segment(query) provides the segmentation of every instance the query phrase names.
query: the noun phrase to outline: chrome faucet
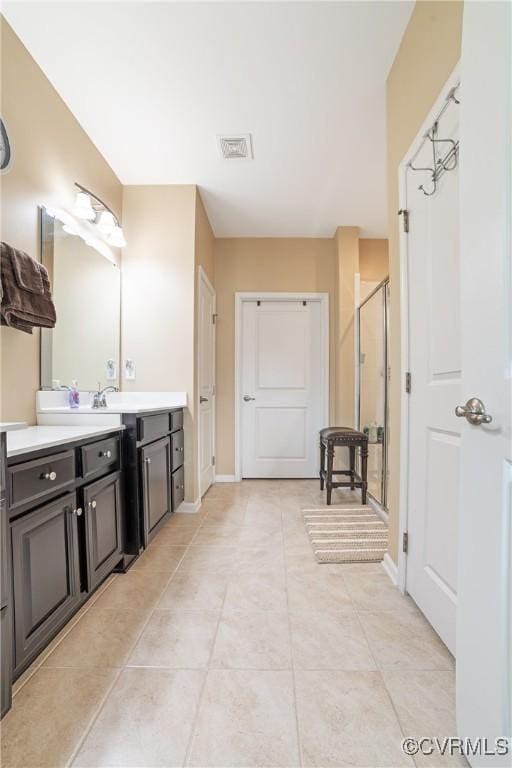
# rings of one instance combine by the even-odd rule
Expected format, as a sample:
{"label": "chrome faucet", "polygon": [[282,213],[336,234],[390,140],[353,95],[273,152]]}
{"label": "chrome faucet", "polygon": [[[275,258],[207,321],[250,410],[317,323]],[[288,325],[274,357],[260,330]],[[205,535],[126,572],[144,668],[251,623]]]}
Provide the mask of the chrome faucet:
{"label": "chrome faucet", "polygon": [[102,389],[100,387],[100,382],[98,382],[98,391],[94,392],[93,399],[92,408],[96,409],[105,408],[107,407],[106,393],[110,391],[117,392],[118,388],[114,386],[108,386]]}

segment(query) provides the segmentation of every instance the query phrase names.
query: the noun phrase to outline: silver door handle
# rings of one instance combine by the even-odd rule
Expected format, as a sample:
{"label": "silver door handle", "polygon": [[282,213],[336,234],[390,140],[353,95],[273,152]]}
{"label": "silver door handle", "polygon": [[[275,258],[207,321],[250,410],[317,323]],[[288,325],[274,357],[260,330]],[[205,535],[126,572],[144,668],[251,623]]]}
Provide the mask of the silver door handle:
{"label": "silver door handle", "polygon": [[460,405],[455,408],[455,415],[458,417],[465,417],[470,424],[475,425],[488,424],[492,422],[492,416],[487,414],[486,412],[484,403],[478,398],[470,398],[465,405]]}
{"label": "silver door handle", "polygon": [[207,402],[208,402],[208,398],[201,396],[200,397],[200,401],[199,399],[200,404]]}
{"label": "silver door handle", "polygon": [[244,394],[243,399],[245,402],[253,401],[257,398],[247,395],[245,395]]}

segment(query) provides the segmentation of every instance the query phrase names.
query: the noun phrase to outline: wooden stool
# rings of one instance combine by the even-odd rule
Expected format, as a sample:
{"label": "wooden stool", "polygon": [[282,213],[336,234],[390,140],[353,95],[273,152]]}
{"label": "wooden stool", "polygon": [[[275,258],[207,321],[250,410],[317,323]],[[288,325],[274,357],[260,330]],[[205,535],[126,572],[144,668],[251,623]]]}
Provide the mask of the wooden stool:
{"label": "wooden stool", "polygon": [[[331,504],[332,489],[340,487],[350,487],[350,489],[361,488],[363,506],[367,501],[367,471],[368,449],[368,436],[353,429],[342,427],[330,427],[320,430],[320,489],[324,490],[324,481],[327,489],[327,505]],[[333,470],[334,451],[337,446],[349,447],[350,470]],[[355,471],[355,456],[356,448],[360,448],[361,456],[361,477]],[[332,481],[335,475],[349,476],[349,481]],[[327,470],[325,466],[325,455],[327,451]]]}

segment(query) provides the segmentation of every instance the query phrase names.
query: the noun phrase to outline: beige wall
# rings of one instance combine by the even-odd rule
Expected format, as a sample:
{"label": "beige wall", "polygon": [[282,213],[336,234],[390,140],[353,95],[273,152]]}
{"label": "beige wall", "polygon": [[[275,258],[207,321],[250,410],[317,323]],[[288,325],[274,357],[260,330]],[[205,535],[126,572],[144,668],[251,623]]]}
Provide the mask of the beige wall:
{"label": "beige wall", "polygon": [[339,227],[335,233],[336,265],[336,304],[335,327],[336,331],[335,352],[335,394],[334,421],[337,426],[355,427],[355,361],[354,354],[355,276],[359,271],[359,227]]}
{"label": "beige wall", "polygon": [[[40,255],[38,205],[68,206],[73,203],[75,191],[73,184],[76,180],[96,192],[117,214],[121,213],[122,190],[120,182],[4,19],[0,17],[1,35],[1,99],[2,115],[9,134],[13,155],[11,169],[1,177],[2,190],[1,223],[3,240],[39,259]],[[0,331],[1,353],[1,387],[0,420],[14,420],[35,421],[35,392],[39,386],[39,331],[30,335],[4,327]]]}
{"label": "beige wall", "polygon": [[[330,300],[330,323],[331,359],[334,359],[334,321],[336,266],[334,239],[255,238],[219,239],[215,241],[215,284],[217,295],[217,449],[217,474],[232,475],[234,471],[234,300],[236,291],[281,291],[328,292]],[[330,366],[331,396],[334,392],[334,365]]]}
{"label": "beige wall", "polygon": [[398,167],[442,88],[460,58],[463,2],[419,0],[416,4],[387,81],[387,148],[388,206],[391,304],[390,343],[391,376],[390,389],[390,440],[389,467],[390,475],[389,500],[390,526],[390,554],[396,562],[398,552],[398,510],[400,463],[399,459],[400,401],[402,383],[400,379],[400,267],[398,247]]}
{"label": "beige wall", "polygon": [[389,251],[387,239],[359,239],[359,267],[360,277],[362,281],[375,281],[380,282],[386,278],[389,274]]}
{"label": "beige wall", "polygon": [[122,380],[122,389],[129,391],[187,391],[189,406],[185,415],[185,457],[186,501],[193,501],[197,498],[196,487],[194,403],[194,328],[196,187],[192,185],[174,186],[125,186],[123,194],[123,223],[127,246],[123,251],[122,270],[122,360],[132,358],[136,365],[136,380],[130,381]]}

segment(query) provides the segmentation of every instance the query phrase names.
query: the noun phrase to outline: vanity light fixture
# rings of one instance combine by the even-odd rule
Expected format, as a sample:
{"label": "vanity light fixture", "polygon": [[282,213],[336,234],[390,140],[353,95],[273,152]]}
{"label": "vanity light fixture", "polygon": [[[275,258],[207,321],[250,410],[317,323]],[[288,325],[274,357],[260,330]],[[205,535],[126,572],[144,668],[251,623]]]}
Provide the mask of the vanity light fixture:
{"label": "vanity light fixture", "polygon": [[98,228],[103,234],[108,235],[112,235],[116,227],[116,223],[115,219],[113,215],[110,211],[104,210],[106,211],[101,212],[98,223]]}
{"label": "vanity light fixture", "polygon": [[123,232],[120,226],[115,226],[113,232],[109,235],[107,239],[110,244],[115,247],[122,248],[127,245]]}
{"label": "vanity light fixture", "polygon": [[[89,221],[93,221],[99,231],[110,245],[117,248],[121,248],[127,245],[119,220],[113,211],[96,195],[75,181],[75,186],[78,190],[77,197],[77,202],[73,211],[74,215],[79,215],[75,210],[79,197],[84,211],[87,204],[94,215],[90,217],[81,216],[81,218],[88,218]],[[88,203],[83,202],[84,197]]]}
{"label": "vanity light fixture", "polygon": [[92,221],[96,218],[96,213],[92,206],[90,196],[84,192],[79,191],[76,196],[75,203],[72,210],[73,215],[81,219]]}

